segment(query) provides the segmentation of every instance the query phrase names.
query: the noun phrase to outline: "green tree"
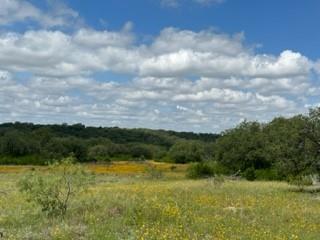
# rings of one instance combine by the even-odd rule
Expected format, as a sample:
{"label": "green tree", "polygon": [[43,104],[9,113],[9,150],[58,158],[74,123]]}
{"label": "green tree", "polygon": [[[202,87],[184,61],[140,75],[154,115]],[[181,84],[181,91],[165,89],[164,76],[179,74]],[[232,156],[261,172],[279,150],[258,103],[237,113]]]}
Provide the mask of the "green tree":
{"label": "green tree", "polygon": [[26,175],[18,184],[20,191],[27,194],[28,200],[36,203],[40,206],[42,211],[50,216],[64,216],[66,213],[73,199],[79,194],[85,190],[93,180],[93,175],[86,172],[82,166],[73,163],[74,159],[70,158],[66,158],[60,162],[57,162],[49,166],[48,170],[44,172],[36,171]]}
{"label": "green tree", "polygon": [[205,150],[204,146],[201,142],[195,141],[179,141],[173,145],[170,150],[168,154],[170,158],[171,159],[176,163],[201,162],[200,161],[204,160],[205,156]]}
{"label": "green tree", "polygon": [[152,159],[153,155],[149,146],[144,144],[134,143],[136,144],[132,144],[128,145],[127,146],[129,150],[130,155],[134,158],[148,159]]}
{"label": "green tree", "polygon": [[235,128],[230,130],[225,131],[222,135],[216,142],[214,147],[215,149],[215,156],[216,160],[229,169],[231,174],[238,171],[244,172],[247,168],[252,168],[257,169],[266,168],[270,166],[270,162],[268,161],[267,154],[265,151],[265,141],[264,136],[262,130],[264,126],[256,122],[247,122],[245,121]]}
{"label": "green tree", "polygon": [[310,109],[306,124],[305,125],[304,131],[304,135],[306,139],[305,147],[306,149],[307,156],[309,160],[308,164],[312,170],[312,172],[314,172],[320,175],[320,107],[316,107],[318,108]]}
{"label": "green tree", "polygon": [[265,148],[268,154],[268,158],[273,165],[278,171],[282,178],[286,178],[289,176],[296,176],[309,171],[310,164],[313,160],[307,149],[308,149],[309,141],[306,137],[304,132],[307,122],[307,117],[300,115],[294,117],[286,119],[287,118],[277,118],[268,124],[264,130],[264,133],[266,137],[266,141]]}
{"label": "green tree", "polygon": [[107,146],[103,145],[95,145],[97,146],[90,147],[88,151],[88,159],[91,161],[96,161],[100,162],[101,161],[106,162],[110,161],[110,159],[109,150],[110,150]]}
{"label": "green tree", "polygon": [[39,142],[38,142],[30,136],[28,134],[24,134],[18,131],[14,130],[12,131],[6,132],[4,135],[0,140],[0,150],[2,155],[7,155],[11,156],[16,157],[24,156],[30,154],[36,154],[40,152],[40,147]]}
{"label": "green tree", "polygon": [[73,155],[77,160],[81,162],[85,162],[87,159],[87,148],[84,140],[77,138],[73,137],[69,137],[67,138],[54,138],[49,141],[45,148],[45,150],[49,158],[54,159],[59,159]]}

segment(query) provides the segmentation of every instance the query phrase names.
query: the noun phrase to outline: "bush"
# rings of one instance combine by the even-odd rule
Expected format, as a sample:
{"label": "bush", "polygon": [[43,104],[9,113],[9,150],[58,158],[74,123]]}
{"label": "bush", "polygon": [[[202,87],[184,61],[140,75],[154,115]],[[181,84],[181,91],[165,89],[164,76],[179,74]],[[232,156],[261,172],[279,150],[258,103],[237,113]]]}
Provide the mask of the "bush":
{"label": "bush", "polygon": [[23,134],[17,131],[12,131],[7,133],[1,138],[0,139],[0,154],[9,156],[14,157],[19,157],[28,155],[37,154],[40,152],[40,147],[39,142],[38,142],[30,136],[29,135]]}
{"label": "bush", "polygon": [[139,160],[152,159],[152,153],[149,146],[147,145],[141,144],[135,143],[137,144],[132,144],[128,145],[128,148],[130,153],[132,157],[137,159]]}
{"label": "bush", "polygon": [[208,163],[201,162],[199,163],[194,163],[189,166],[187,170],[187,177],[193,179],[206,178],[215,176],[213,167]]}
{"label": "bush", "polygon": [[199,162],[205,159],[204,158],[205,153],[203,144],[201,142],[193,141],[179,141],[173,145],[168,153],[169,158],[174,162],[176,163],[180,163]]}
{"label": "bush", "polygon": [[51,139],[45,147],[44,151],[47,158],[52,159],[57,159],[59,160],[72,154],[77,160],[81,162],[85,162],[87,159],[87,148],[85,143],[82,139],[71,137],[69,138],[55,138]]}
{"label": "bush", "polygon": [[248,168],[244,171],[243,176],[244,177],[249,181],[254,181],[256,179],[256,175],[255,170],[254,168]]}
{"label": "bush", "polygon": [[24,156],[17,157],[7,156],[0,156],[0,164],[5,164],[22,165],[45,165],[48,163],[47,159],[42,157],[38,155],[28,155]]}
{"label": "bush", "polygon": [[90,161],[101,162],[110,162],[109,149],[109,148],[103,145],[97,145],[90,148],[89,149],[88,154],[88,158]]}
{"label": "bush", "polygon": [[213,161],[210,165],[213,169],[215,174],[224,175],[230,174],[229,173],[229,169],[227,167],[216,161]]}
{"label": "bush", "polygon": [[298,175],[300,176],[291,177],[288,179],[288,183],[297,187],[298,187],[298,189],[302,191],[306,186],[309,186],[313,185],[312,177],[311,176],[303,175]]}
{"label": "bush", "polygon": [[270,169],[261,169],[255,170],[256,179],[261,180],[275,181],[276,180],[283,180],[283,176],[281,176],[277,170],[272,168],[268,168]]}
{"label": "bush", "polygon": [[38,171],[34,171],[30,174],[27,175],[18,183],[20,191],[27,194],[28,200],[34,202],[40,206],[42,211],[46,213],[49,216],[64,216],[69,208],[70,202],[74,197],[86,189],[91,179],[92,175],[90,175],[79,165],[75,165],[72,158],[67,158],[59,163],[55,163],[49,166],[48,170],[46,172],[42,173]]}

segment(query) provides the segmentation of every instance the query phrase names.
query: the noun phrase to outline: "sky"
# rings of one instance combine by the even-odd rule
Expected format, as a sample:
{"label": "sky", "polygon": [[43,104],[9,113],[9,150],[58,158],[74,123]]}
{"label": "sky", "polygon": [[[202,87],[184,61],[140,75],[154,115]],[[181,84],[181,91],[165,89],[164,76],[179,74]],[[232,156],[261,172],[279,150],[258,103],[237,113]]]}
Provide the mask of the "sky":
{"label": "sky", "polygon": [[92,126],[116,126],[130,128],[170,129],[180,131],[209,132],[217,133],[235,126],[244,120],[267,122],[278,116],[290,117],[294,115],[307,113],[309,108],[320,106],[320,87],[319,83],[320,64],[318,20],[320,5],[319,0],[271,0],[265,1],[243,0],[129,0],[86,1],[72,0],[0,0],[0,122],[67,123],[81,123]]}

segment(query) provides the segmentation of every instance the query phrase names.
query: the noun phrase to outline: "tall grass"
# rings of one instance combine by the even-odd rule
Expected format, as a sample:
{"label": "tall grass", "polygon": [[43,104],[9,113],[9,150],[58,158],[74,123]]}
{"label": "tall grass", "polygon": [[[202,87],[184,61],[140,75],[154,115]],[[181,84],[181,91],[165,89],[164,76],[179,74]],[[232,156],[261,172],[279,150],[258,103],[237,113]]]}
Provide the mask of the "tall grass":
{"label": "tall grass", "polygon": [[[320,232],[320,223],[319,216],[320,212],[319,195],[315,195],[289,191],[290,186],[285,183],[275,182],[267,182],[227,181],[218,187],[209,179],[199,180],[164,178],[159,179],[149,178],[140,178],[135,175],[126,175],[118,176],[106,174],[97,175],[95,184],[90,187],[88,191],[81,193],[75,200],[64,218],[48,218],[34,202],[27,202],[25,196],[17,190],[16,183],[27,173],[22,173],[0,174],[0,230],[4,235],[4,239],[104,239],[108,240],[123,239],[143,239],[147,240],[160,239],[193,239],[197,240],[214,239],[249,239],[287,239],[319,240]],[[173,171],[169,168],[164,176]]]}

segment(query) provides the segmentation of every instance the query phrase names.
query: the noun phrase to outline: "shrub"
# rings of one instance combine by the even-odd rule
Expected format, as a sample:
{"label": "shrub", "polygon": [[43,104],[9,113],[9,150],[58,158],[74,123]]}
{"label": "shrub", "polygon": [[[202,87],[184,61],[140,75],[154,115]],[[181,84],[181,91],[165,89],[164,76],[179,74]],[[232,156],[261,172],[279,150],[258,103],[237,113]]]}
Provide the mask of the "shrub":
{"label": "shrub", "polygon": [[221,162],[214,161],[209,165],[212,166],[213,169],[215,174],[224,175],[230,174],[229,173],[229,169],[225,166],[220,163]]}
{"label": "shrub", "polygon": [[88,152],[88,158],[90,161],[103,162],[110,162],[109,149],[109,148],[103,145],[98,145],[91,147]]}
{"label": "shrub", "polygon": [[132,157],[135,158],[139,160],[152,159],[152,153],[149,146],[144,144],[139,144],[135,143],[137,144],[132,144],[128,145],[129,150]]}
{"label": "shrub", "polygon": [[174,162],[176,163],[180,163],[199,162],[205,159],[204,158],[205,153],[203,144],[199,142],[195,141],[179,141],[173,145],[168,153],[169,158]]}
{"label": "shrub", "polygon": [[74,196],[76,196],[87,188],[88,184],[92,178],[92,175],[88,174],[80,165],[73,164],[73,158],[67,158],[60,162],[50,165],[47,171],[43,173],[34,170],[31,174],[28,174],[18,183],[20,191],[27,194],[28,200],[34,202],[40,206],[42,211],[46,213],[49,216],[64,216],[69,208],[70,202]]}
{"label": "shrub", "polygon": [[278,169],[271,168],[267,168],[269,169],[261,169],[255,170],[256,179],[261,180],[267,180],[272,181],[279,180],[283,180],[283,176],[281,176],[277,170]]}
{"label": "shrub", "polygon": [[59,159],[59,160],[72,154],[77,160],[81,162],[85,162],[87,159],[87,147],[85,143],[82,139],[71,137],[65,138],[67,137],[63,138],[55,138],[51,139],[45,147],[44,152],[46,153],[47,157],[47,158],[54,159]]}
{"label": "shrub", "polygon": [[306,186],[310,186],[313,185],[313,181],[311,176],[303,175],[297,175],[299,176],[291,177],[288,180],[288,184],[296,186],[301,192]]}
{"label": "shrub", "polygon": [[19,157],[27,155],[38,154],[40,151],[40,147],[39,142],[38,142],[30,136],[21,133],[17,131],[12,131],[7,133],[1,138],[0,139],[0,154],[9,156],[14,157]]}
{"label": "shrub", "polygon": [[257,178],[256,177],[255,169],[251,167],[252,168],[248,168],[244,171],[243,176],[244,177],[249,181],[253,181]]}
{"label": "shrub", "polygon": [[202,162],[198,162],[200,163],[194,163],[189,166],[187,170],[187,177],[193,179],[206,178],[215,176],[213,167],[208,163]]}
{"label": "shrub", "polygon": [[8,156],[0,156],[0,164],[7,164],[24,165],[46,165],[48,161],[47,160],[47,159],[42,157],[38,155],[27,155],[25,156],[16,157]]}

